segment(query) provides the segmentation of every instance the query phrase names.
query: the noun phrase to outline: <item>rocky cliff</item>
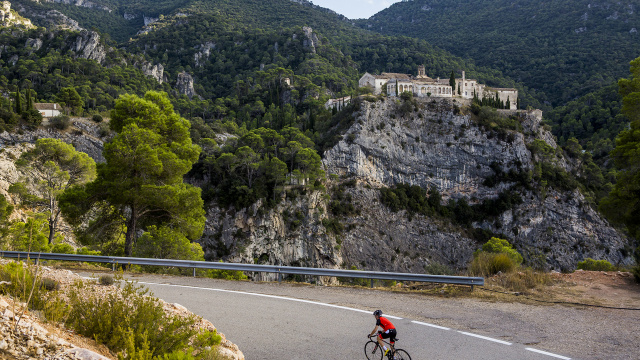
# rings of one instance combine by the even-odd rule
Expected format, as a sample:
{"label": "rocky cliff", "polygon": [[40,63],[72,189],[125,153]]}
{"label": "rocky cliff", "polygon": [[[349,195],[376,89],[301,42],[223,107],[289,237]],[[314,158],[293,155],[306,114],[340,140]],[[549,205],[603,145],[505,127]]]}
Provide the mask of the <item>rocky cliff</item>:
{"label": "rocky cliff", "polygon": [[[337,218],[344,230],[339,234],[330,233],[321,222],[330,218],[327,208],[329,194],[320,202],[317,194],[282,203],[280,208],[264,212],[257,203],[252,209],[226,211],[210,208],[203,246],[212,257],[261,263],[332,267],[355,267],[360,269],[423,272],[431,266],[440,265],[458,269],[465,268],[480,244],[466,235],[466,231],[444,219],[408,215],[405,211],[393,212],[380,203],[380,188],[401,184],[418,185],[426,189],[434,186],[442,193],[444,201],[464,198],[471,204],[497,198],[505,190],[514,189],[524,201],[494,218],[474,223],[473,227],[505,235],[524,256],[527,262],[559,270],[575,269],[577,262],[586,258],[605,259],[615,264],[631,264],[628,240],[614,229],[588,203],[578,190],[566,191],[550,188],[545,190],[518,188],[508,181],[491,186],[484,185],[486,179],[494,175],[498,166],[505,173],[509,171],[530,172],[537,162],[529,147],[538,138],[553,148],[557,147],[552,135],[542,127],[540,113],[517,112],[522,130],[505,132],[500,136],[477,125],[470,114],[463,113],[468,103],[454,103],[451,99],[420,101],[416,109],[403,117],[395,99],[364,103],[355,115],[356,120],[340,142],[325,153],[323,162],[330,177],[329,188],[340,188],[351,200],[355,213]],[[301,225],[292,228],[286,225],[295,212]],[[557,165],[569,170],[575,165],[561,157]]]}
{"label": "rocky cliff", "polygon": [[186,95],[190,99],[197,95],[194,89],[194,81],[192,76],[188,73],[183,71],[183,72],[178,73],[177,79],[175,87],[179,94]]}
{"label": "rocky cliff", "polygon": [[[468,114],[455,115],[456,110],[467,105],[445,99],[421,102],[418,110],[404,116],[398,115],[398,105],[392,99],[374,103],[364,102],[354,124],[340,143],[325,153],[324,160],[328,173],[355,177],[376,186],[389,186],[401,183],[438,188],[445,198],[465,198],[471,203],[479,203],[486,199],[495,199],[504,190],[513,187],[513,183],[503,182],[491,187],[485,185],[485,179],[495,174],[496,164],[505,173],[511,170],[523,172],[534,168],[536,162],[528,146],[537,139],[544,141],[553,148],[557,147],[552,135],[542,127],[540,114],[519,113],[522,132],[511,131],[502,139],[493,132],[479,127]],[[606,259],[614,263],[630,263],[627,239],[613,229],[588,203],[579,191],[563,191],[554,189],[544,192],[533,190],[517,189],[524,202],[503,213],[495,220],[472,224],[476,227],[507,235],[518,250],[531,262],[541,258],[551,267],[557,269],[573,269],[577,262],[585,258]],[[468,249],[468,241],[461,244],[459,239],[449,238],[450,246],[460,246],[471,252],[477,244]],[[401,234],[406,242],[421,241],[420,234]],[[570,169],[574,166],[564,158],[558,161],[559,166]]]}
{"label": "rocky cliff", "polygon": [[24,18],[11,9],[11,3],[8,1],[2,1],[0,4],[0,26],[21,26],[27,28],[32,28],[34,27],[29,19]]}
{"label": "rocky cliff", "polygon": [[0,193],[9,199],[11,198],[7,191],[10,185],[21,180],[23,174],[16,169],[15,162],[20,156],[24,152],[30,149],[39,138],[51,138],[60,139],[67,143],[72,144],[76,150],[87,153],[91,157],[97,162],[104,162],[105,160],[102,155],[103,143],[98,125],[89,121],[78,119],[72,120],[72,127],[67,131],[60,131],[45,125],[33,131],[26,131],[22,130],[17,133],[12,133],[4,132],[0,133]]}

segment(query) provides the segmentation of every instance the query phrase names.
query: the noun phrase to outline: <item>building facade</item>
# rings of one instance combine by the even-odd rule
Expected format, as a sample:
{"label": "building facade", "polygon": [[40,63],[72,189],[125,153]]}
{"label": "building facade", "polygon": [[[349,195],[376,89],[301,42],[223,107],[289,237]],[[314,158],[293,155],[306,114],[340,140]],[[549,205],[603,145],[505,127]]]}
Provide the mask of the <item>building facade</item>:
{"label": "building facade", "polygon": [[517,89],[511,88],[494,88],[488,87],[474,79],[467,79],[464,71],[462,71],[462,78],[455,78],[455,88],[451,87],[449,79],[433,79],[425,75],[425,66],[419,66],[417,76],[412,76],[407,74],[387,73],[376,75],[365,73],[359,82],[359,87],[370,87],[373,93],[377,95],[385,91],[388,96],[397,96],[404,92],[410,92],[417,97],[427,97],[450,98],[458,97],[466,99],[489,97],[495,98],[497,93],[498,98],[505,104],[509,104],[508,109],[517,109],[518,93]]}
{"label": "building facade", "polygon": [[61,108],[59,104],[55,103],[34,103],[33,105],[35,109],[39,111],[43,117],[47,118],[56,116],[60,114],[61,112]]}

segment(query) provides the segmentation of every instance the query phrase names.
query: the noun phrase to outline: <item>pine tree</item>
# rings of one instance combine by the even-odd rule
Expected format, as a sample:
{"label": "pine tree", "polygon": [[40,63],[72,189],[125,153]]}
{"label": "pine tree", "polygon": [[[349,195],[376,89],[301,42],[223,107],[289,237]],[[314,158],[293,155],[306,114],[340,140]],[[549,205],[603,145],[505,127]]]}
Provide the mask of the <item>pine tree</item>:
{"label": "pine tree", "polygon": [[507,98],[506,105],[506,109],[511,109],[510,100],[508,96]]}
{"label": "pine tree", "polygon": [[27,87],[26,92],[26,111],[28,111],[32,109],[33,108],[33,104],[31,95],[31,91],[29,87]]}
{"label": "pine tree", "polygon": [[455,74],[453,70],[452,71],[450,77],[449,83],[452,88],[452,92],[455,91]]}
{"label": "pine tree", "polygon": [[15,104],[16,108],[16,112],[17,114],[21,114],[22,113],[21,94],[19,88],[18,88],[16,92]]}

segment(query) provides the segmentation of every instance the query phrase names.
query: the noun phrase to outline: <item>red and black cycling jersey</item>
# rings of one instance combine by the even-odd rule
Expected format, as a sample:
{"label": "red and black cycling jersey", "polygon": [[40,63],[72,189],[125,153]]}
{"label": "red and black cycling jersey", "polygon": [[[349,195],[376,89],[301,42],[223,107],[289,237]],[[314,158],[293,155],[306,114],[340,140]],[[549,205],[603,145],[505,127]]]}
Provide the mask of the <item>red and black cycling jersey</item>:
{"label": "red and black cycling jersey", "polygon": [[389,320],[384,317],[378,317],[380,318],[376,321],[376,325],[379,326],[381,326],[383,328],[383,332],[391,329],[395,329],[395,327]]}

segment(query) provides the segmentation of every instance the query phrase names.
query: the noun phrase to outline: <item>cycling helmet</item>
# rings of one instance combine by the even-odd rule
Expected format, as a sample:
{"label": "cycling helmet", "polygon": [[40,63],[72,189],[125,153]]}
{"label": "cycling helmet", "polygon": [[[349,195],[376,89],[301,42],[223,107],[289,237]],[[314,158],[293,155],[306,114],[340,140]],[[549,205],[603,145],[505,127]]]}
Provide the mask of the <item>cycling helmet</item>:
{"label": "cycling helmet", "polygon": [[382,315],[382,311],[381,310],[377,310],[373,312],[373,315],[376,316],[380,316]]}

